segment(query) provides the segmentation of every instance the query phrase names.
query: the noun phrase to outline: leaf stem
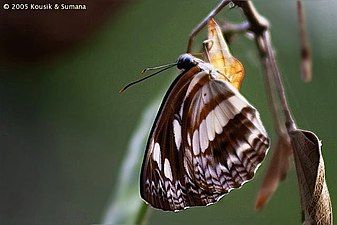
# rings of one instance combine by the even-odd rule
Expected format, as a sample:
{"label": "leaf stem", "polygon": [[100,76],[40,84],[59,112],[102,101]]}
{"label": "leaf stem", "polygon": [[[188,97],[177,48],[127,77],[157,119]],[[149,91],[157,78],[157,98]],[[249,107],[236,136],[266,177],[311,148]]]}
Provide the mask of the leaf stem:
{"label": "leaf stem", "polygon": [[149,208],[147,204],[143,203],[142,204],[142,205],[140,209],[139,210],[138,214],[136,218],[135,224],[138,225],[146,225],[148,220]]}

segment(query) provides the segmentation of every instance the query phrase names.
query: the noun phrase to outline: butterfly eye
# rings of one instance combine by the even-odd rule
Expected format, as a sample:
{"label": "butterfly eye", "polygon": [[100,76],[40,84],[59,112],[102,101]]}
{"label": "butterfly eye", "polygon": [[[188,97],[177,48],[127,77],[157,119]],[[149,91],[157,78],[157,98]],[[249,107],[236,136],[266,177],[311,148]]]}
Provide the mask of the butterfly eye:
{"label": "butterfly eye", "polygon": [[177,68],[180,69],[188,70],[194,66],[197,65],[196,61],[195,61],[193,56],[189,54],[185,54],[181,55],[178,59],[177,64]]}

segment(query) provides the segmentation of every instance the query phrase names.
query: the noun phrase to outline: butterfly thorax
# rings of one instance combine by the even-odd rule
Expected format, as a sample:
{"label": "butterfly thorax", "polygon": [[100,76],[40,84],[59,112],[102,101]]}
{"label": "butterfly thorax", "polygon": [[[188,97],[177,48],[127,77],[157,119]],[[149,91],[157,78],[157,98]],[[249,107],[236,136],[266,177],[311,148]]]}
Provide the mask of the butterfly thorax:
{"label": "butterfly thorax", "polygon": [[209,63],[205,63],[205,62],[191,55],[191,54],[186,53],[181,55],[180,55],[177,61],[177,68],[182,70],[187,71],[196,66],[199,68],[203,71],[207,72],[212,78],[213,79],[224,79],[224,75],[220,73],[219,73],[218,69],[213,66]]}

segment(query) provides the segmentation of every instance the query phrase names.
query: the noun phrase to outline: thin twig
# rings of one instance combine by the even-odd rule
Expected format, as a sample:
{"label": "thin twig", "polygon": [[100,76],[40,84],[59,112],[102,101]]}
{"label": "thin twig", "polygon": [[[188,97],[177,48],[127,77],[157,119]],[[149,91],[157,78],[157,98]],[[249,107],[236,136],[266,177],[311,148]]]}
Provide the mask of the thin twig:
{"label": "thin twig", "polygon": [[245,21],[241,23],[236,24],[225,21],[221,24],[221,28],[224,34],[231,34],[236,33],[234,34],[240,33],[244,33],[248,31],[250,26],[250,23],[247,21]]}
{"label": "thin twig", "polygon": [[304,12],[302,5],[302,1],[301,0],[297,0],[297,7],[298,19],[300,36],[301,60],[301,77],[303,81],[307,82],[311,81],[312,77],[312,61],[311,50],[310,46],[306,29],[306,22]]}
{"label": "thin twig", "polygon": [[249,1],[245,1],[235,0],[234,3],[242,9],[246,17],[250,24],[250,30],[256,34],[262,34],[264,31],[269,29],[269,23],[267,19],[266,19],[258,13],[252,1],[248,0]]}
{"label": "thin twig", "polygon": [[[268,103],[270,111],[271,111],[274,124],[275,131],[278,136],[280,136],[284,135],[285,131],[285,127],[281,120],[281,118],[279,114],[279,110],[275,94],[276,93],[271,90],[274,90],[272,84],[271,78],[273,77],[272,72],[269,67],[268,65],[267,58],[263,56],[262,60],[262,64],[265,72],[264,75],[265,86],[267,98]],[[257,46],[261,46],[261,43],[260,45]]]}
{"label": "thin twig", "polygon": [[274,75],[274,80],[276,87],[276,89],[279,95],[283,111],[285,118],[286,127],[288,131],[294,130],[296,129],[296,125],[292,116],[288,105],[282,80],[280,72],[278,67],[276,61],[273,48],[272,46],[271,39],[269,31],[265,31],[262,36],[263,40],[266,44],[267,50],[268,55],[267,53],[268,60],[270,60],[270,65],[273,71]]}
{"label": "thin twig", "polygon": [[215,7],[209,14],[198,26],[193,29],[190,35],[190,37],[188,43],[187,53],[190,53],[192,49],[192,44],[195,37],[205,26],[208,23],[209,19],[213,18],[216,14],[218,14],[221,9],[222,9],[232,1],[228,0],[223,0],[225,1],[221,1],[218,6]]}

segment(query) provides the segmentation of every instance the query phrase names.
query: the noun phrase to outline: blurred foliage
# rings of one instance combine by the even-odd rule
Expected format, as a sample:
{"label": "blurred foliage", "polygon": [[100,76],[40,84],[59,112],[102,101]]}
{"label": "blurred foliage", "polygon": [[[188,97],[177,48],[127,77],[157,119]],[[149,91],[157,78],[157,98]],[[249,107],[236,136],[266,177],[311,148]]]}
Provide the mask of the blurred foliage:
{"label": "blurred foliage", "polygon": [[13,6],[18,8],[26,6],[30,8],[31,4],[40,5],[46,4],[45,0],[36,0],[30,3],[26,2],[22,4],[13,1],[4,3],[10,3],[10,9],[6,10],[1,9],[0,20],[0,34],[0,59],[7,62],[23,64],[26,63],[33,63],[41,60],[45,60],[55,55],[59,54],[72,47],[83,44],[83,41],[96,31],[107,18],[112,16],[119,10],[121,6],[131,0],[124,0],[102,1],[101,0],[93,1],[83,0],[79,3],[86,6],[86,10],[61,10],[60,4],[73,4],[72,0],[63,0],[59,5],[59,10],[49,10],[49,12],[45,10],[13,10]]}
{"label": "blurred foliage", "polygon": [[[186,50],[187,38],[191,30],[209,11],[218,1],[199,1],[168,1],[140,0],[123,8],[94,35],[85,43],[51,62],[30,66],[12,66],[1,62],[0,70],[0,224],[81,224],[100,223],[112,193],[117,193],[118,173],[123,164],[122,160],[127,152],[129,140],[145,109],[153,99],[159,97],[173,77],[165,74],[139,85],[120,96],[117,91],[127,82],[137,77],[138,71],[145,67],[175,61],[178,56]],[[333,156],[336,148],[335,133],[337,108],[335,97],[337,93],[336,86],[337,27],[330,25],[336,22],[335,13],[337,1],[305,1],[303,5],[307,11],[308,30],[313,50],[313,82],[308,84],[302,83],[299,73],[299,48],[295,1],[273,1],[261,0],[256,2],[256,8],[271,21],[273,38],[291,106],[299,126],[315,131],[322,139],[326,170],[326,176],[333,204],[337,204],[337,178],[333,174],[337,167]],[[300,224],[300,206],[294,169],[281,185],[270,202],[260,214],[253,210],[256,193],[262,180],[262,173],[268,163],[264,163],[254,180],[238,191],[234,191],[218,203],[208,207],[191,209],[178,213],[166,213],[154,210],[149,224],[281,224]],[[254,43],[241,36],[231,46],[233,54],[245,65],[246,77],[241,91],[259,110],[263,121],[272,138],[272,122],[267,106],[263,87],[262,72]],[[224,13],[235,21],[239,21],[241,17],[236,9],[226,9]]]}
{"label": "blurred foliage", "polygon": [[119,172],[119,177],[116,183],[116,190],[110,204],[107,208],[103,219],[102,224],[135,224],[139,217],[142,222],[145,218],[145,214],[147,210],[147,206],[141,199],[139,193],[139,181],[138,179],[141,167],[143,153],[147,138],[157,111],[158,109],[159,101],[155,101],[144,112],[137,129],[131,137],[128,149]]}

